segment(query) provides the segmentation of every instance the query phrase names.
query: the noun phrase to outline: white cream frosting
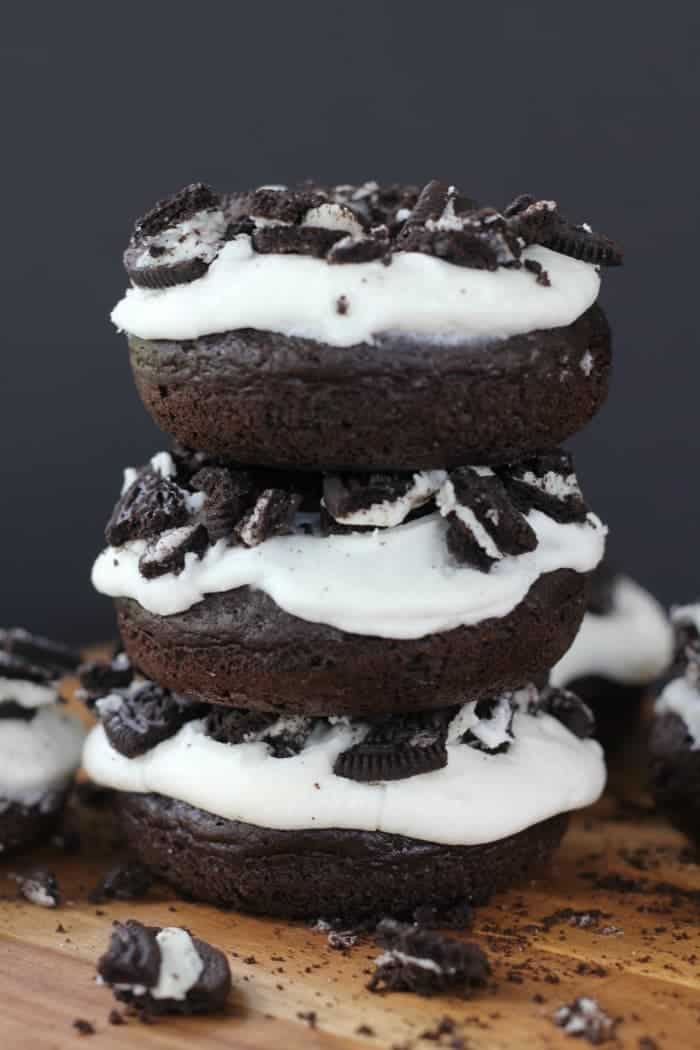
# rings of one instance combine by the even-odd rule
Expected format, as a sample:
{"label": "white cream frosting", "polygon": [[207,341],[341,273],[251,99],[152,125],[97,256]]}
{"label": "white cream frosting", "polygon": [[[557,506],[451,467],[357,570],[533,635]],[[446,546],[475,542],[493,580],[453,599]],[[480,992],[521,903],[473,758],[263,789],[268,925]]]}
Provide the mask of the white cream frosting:
{"label": "white cream frosting", "polygon": [[[528,270],[500,268],[495,271],[466,268],[418,252],[396,253],[388,267],[379,261],[333,265],[311,256],[255,253],[250,237],[242,234],[224,245],[203,276],[189,283],[163,289],[130,288],[111,314],[116,327],[140,338],[183,340],[246,327],[319,340],[340,347],[371,341],[379,334],[396,333],[448,342],[505,338],[530,331],[569,325],[582,315],[598,297],[600,279],[596,267],[536,245],[523,250],[522,259],[539,262],[549,275],[550,287],[543,287]],[[348,303],[347,311],[339,314],[336,304],[342,295]]]}
{"label": "white cream frosting", "polygon": [[586,574],[602,559],[606,529],[594,514],[585,523],[560,524],[535,509],[526,516],[539,541],[535,551],[502,558],[488,574],[454,562],[447,549],[445,533],[448,525],[438,513],[384,531],[330,536],[297,535],[274,537],[255,547],[227,547],[224,540],[209,548],[201,559],[194,554],[185,555],[185,569],[177,576],[171,573],[147,581],[139,572],[138,563],[146,548],[146,541],[135,541],[118,548],[109,547],[97,558],[91,578],[98,592],[114,597],[133,598],[153,614],[170,615],[185,611],[208,595],[244,586],[263,589],[281,609],[301,619],[333,626],[345,632],[408,640],[509,614],[524,598],[541,575],[563,568]]}
{"label": "white cream frosting", "polygon": [[448,762],[445,768],[399,781],[360,783],[332,774],[336,756],[356,742],[357,732],[344,719],[318,729],[298,755],[281,759],[272,757],[264,742],[232,745],[206,737],[202,720],[188,723],[175,735],[143,755],[128,759],[112,748],[101,725],[91,731],[84,750],[84,767],[95,782],[122,791],[159,794],[177,799],[221,817],[277,829],[339,828],[394,833],[432,842],[469,845],[495,841],[555,815],[589,805],[601,795],[605,782],[605,766],[598,742],[578,739],[555,718],[543,713],[535,716],[516,709],[513,722],[514,741],[506,753],[491,755],[459,741],[459,737],[475,720],[473,702],[463,707],[450,725],[447,744]]}
{"label": "white cream frosting", "polygon": [[644,589],[628,577],[622,576],[615,582],[612,611],[603,615],[587,613],[578,634],[571,647],[551,672],[552,685],[563,686],[583,676],[601,676],[624,685],[641,685],[652,682],[667,668],[672,658],[673,644],[672,630],[668,617],[660,604]]}
{"label": "white cream frosting", "polygon": [[686,677],[678,677],[669,682],[663,690],[656,701],[655,708],[657,714],[673,713],[679,716],[685,724],[691,740],[691,750],[700,750],[700,691],[697,683]]}
{"label": "white cream frosting", "polygon": [[63,789],[79,766],[85,731],[78,720],[56,704],[41,707],[30,721],[8,718],[0,720],[0,798],[29,805],[37,804],[47,792]]}
{"label": "white cream frosting", "polygon": [[4,678],[0,677],[0,703],[4,701],[13,701],[23,707],[30,709],[41,707],[56,702],[58,698],[58,692],[53,685],[36,683],[26,680]]}

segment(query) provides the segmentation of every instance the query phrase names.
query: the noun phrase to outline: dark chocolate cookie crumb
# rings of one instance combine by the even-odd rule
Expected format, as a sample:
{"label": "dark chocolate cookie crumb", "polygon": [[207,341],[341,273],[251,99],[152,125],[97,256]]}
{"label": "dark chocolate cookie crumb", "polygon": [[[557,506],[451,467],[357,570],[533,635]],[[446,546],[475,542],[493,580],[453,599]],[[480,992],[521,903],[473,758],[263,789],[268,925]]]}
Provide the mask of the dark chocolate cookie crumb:
{"label": "dark chocolate cookie crumb", "polygon": [[446,736],[450,717],[454,714],[454,709],[448,711],[430,712],[420,715],[393,716],[373,722],[365,736],[360,742],[338,755],[333,768],[334,775],[361,782],[397,780],[443,768],[447,763]]}
{"label": "dark chocolate cookie crumb", "polygon": [[418,927],[402,925],[392,920],[383,920],[377,928],[376,937],[378,944],[385,949],[375,962],[376,970],[367,986],[370,991],[409,991],[428,996],[433,994],[460,989],[465,996],[485,985],[491,971],[488,960],[479,945],[464,943]]}
{"label": "dark chocolate cookie crumb", "polygon": [[620,1019],[613,1019],[602,1010],[594,998],[584,997],[579,997],[570,1004],[562,1006],[553,1016],[554,1023],[569,1035],[585,1039],[593,1045],[598,1045],[613,1039]]}
{"label": "dark chocolate cookie crumb", "polygon": [[309,1011],[301,1011],[297,1012],[298,1019],[305,1021],[311,1029],[316,1029],[318,1020],[316,1011],[311,1010]]}
{"label": "dark chocolate cookie crumb", "polygon": [[121,1026],[127,1024],[126,1020],[121,1012],[114,1007],[110,1012],[108,1016],[108,1021],[110,1025],[117,1026]]}
{"label": "dark chocolate cookie crumb", "polygon": [[349,310],[349,301],[346,295],[342,295],[337,298],[336,304],[336,312],[340,315],[346,315]]}
{"label": "dark chocolate cookie crumb", "polygon": [[111,694],[97,702],[96,706],[106,734],[113,747],[120,753],[129,758],[145,753],[162,741],[174,735],[185,723],[201,716],[206,710],[206,705],[180,696],[151,682],[145,682],[127,692]]}
{"label": "dark chocolate cookie crumb", "polygon": [[73,1020],[72,1026],[80,1036],[88,1036],[96,1034],[96,1029],[93,1023],[81,1018]]}
{"label": "dark chocolate cookie crumb", "polygon": [[19,894],[31,903],[44,908],[57,908],[61,902],[61,894],[56,876],[51,872],[45,869],[37,869],[25,875],[18,877]]}
{"label": "dark chocolate cookie crumb", "polygon": [[101,903],[108,899],[127,900],[144,898],[147,894],[153,882],[153,876],[143,865],[135,861],[131,861],[112,868],[88,895],[88,900],[92,903]]}

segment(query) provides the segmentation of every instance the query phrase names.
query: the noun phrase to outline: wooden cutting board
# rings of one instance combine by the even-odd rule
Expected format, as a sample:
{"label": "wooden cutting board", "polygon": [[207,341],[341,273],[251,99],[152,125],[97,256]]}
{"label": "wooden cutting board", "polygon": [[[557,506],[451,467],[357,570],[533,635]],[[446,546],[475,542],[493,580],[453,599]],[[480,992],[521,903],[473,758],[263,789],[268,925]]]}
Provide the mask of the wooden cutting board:
{"label": "wooden cutting board", "polygon": [[[346,954],[328,947],[326,936],[301,925],[248,917],[178,900],[168,889],[158,884],[145,900],[94,905],[86,895],[113,863],[123,858],[107,811],[73,806],[84,840],[80,853],[72,856],[55,848],[0,862],[0,1050],[47,1050],[85,1045],[91,1049],[180,1047],[278,1050],[464,1047],[474,1050],[522,1050],[526,1047],[573,1048],[580,1045],[552,1024],[554,1010],[578,996],[594,996],[609,1015],[621,1018],[614,1045],[637,1050],[684,1050],[700,1046],[700,867],[682,839],[653,814],[629,769],[614,771],[613,789],[597,808],[575,818],[551,872],[478,911],[472,932],[455,934],[479,941],[494,965],[492,986],[471,1000],[371,994],[365,988],[377,951],[370,939],[361,941]],[[183,925],[229,954],[235,988],[225,1017],[163,1019],[147,1026],[133,1017],[121,1028],[109,1024],[112,994],[94,983],[95,961],[107,945],[111,920],[133,917],[154,925]],[[52,911],[19,900],[13,875],[40,864],[52,868],[59,880],[66,903]],[[97,1033],[81,1037],[72,1025],[77,1018],[92,1022]],[[434,1039],[441,1018],[453,1020],[453,1032]],[[575,909],[573,918],[561,909]]]}

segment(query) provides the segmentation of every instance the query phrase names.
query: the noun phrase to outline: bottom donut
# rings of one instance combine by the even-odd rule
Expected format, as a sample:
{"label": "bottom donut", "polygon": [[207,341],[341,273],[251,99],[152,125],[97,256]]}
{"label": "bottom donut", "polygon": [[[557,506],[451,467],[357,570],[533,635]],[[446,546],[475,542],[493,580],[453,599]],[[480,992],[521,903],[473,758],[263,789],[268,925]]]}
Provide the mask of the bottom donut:
{"label": "bottom donut", "polygon": [[484,904],[494,893],[517,884],[548,861],[567,828],[568,816],[563,813],[496,842],[470,846],[442,845],[393,834],[342,829],[270,830],[235,820],[222,819],[183,802],[152,794],[124,793],[117,797],[118,813],[130,847],[149,868],[188,897],[237,910],[288,918],[337,918],[352,921],[411,912],[420,905],[441,912],[461,901]]}
{"label": "bottom donut", "polygon": [[594,802],[604,789],[605,766],[589,709],[570,692],[531,685],[440,710],[389,716],[285,716],[205,704],[178,695],[154,683],[136,678],[90,698],[101,721],[90,733],[83,755],[85,769],[95,782],[113,789],[128,841],[144,863],[189,896],[238,909],[289,917],[358,918],[384,914],[401,915],[422,904],[440,911],[466,898],[480,904],[494,892],[514,884],[551,854],[566,827],[566,814]]}

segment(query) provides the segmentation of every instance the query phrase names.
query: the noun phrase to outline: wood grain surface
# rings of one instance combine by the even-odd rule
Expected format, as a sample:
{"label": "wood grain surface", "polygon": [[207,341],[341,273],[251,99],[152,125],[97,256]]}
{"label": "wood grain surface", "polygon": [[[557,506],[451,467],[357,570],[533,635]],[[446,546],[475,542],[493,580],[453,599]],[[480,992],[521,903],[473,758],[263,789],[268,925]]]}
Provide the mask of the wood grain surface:
{"label": "wood grain surface", "polygon": [[[593,996],[608,1014],[620,1019],[612,1045],[637,1050],[684,1050],[700,1046],[700,867],[684,840],[654,815],[640,787],[638,754],[632,753],[625,767],[613,769],[611,791],[595,809],[576,817],[550,872],[478,910],[471,932],[453,934],[480,942],[492,961],[494,977],[488,989],[469,1000],[371,994],[365,988],[377,950],[370,939],[362,939],[346,953],[329,948],[326,935],[306,927],[250,917],[180,901],[160,883],[142,901],[90,904],[88,894],[110,866],[124,857],[107,810],[73,804],[69,820],[80,827],[83,845],[75,856],[54,847],[0,862],[0,1050],[48,1050],[85,1045],[93,1049],[184,1047],[281,1050],[455,1047],[473,1050],[521,1050],[532,1047],[571,1048],[580,1044],[552,1024],[555,1009],[579,996]],[[118,1028],[107,1021],[114,1003],[110,991],[95,984],[95,961],[107,945],[111,920],[133,917],[157,925],[183,925],[229,954],[235,987],[227,1013],[222,1017],[162,1019],[148,1026],[134,1017]],[[49,866],[59,879],[65,902],[57,909],[44,909],[18,898],[15,875],[38,865]],[[94,1024],[96,1034],[82,1037],[72,1024],[78,1018]],[[443,1017],[452,1019],[452,1031],[435,1038]]]}

